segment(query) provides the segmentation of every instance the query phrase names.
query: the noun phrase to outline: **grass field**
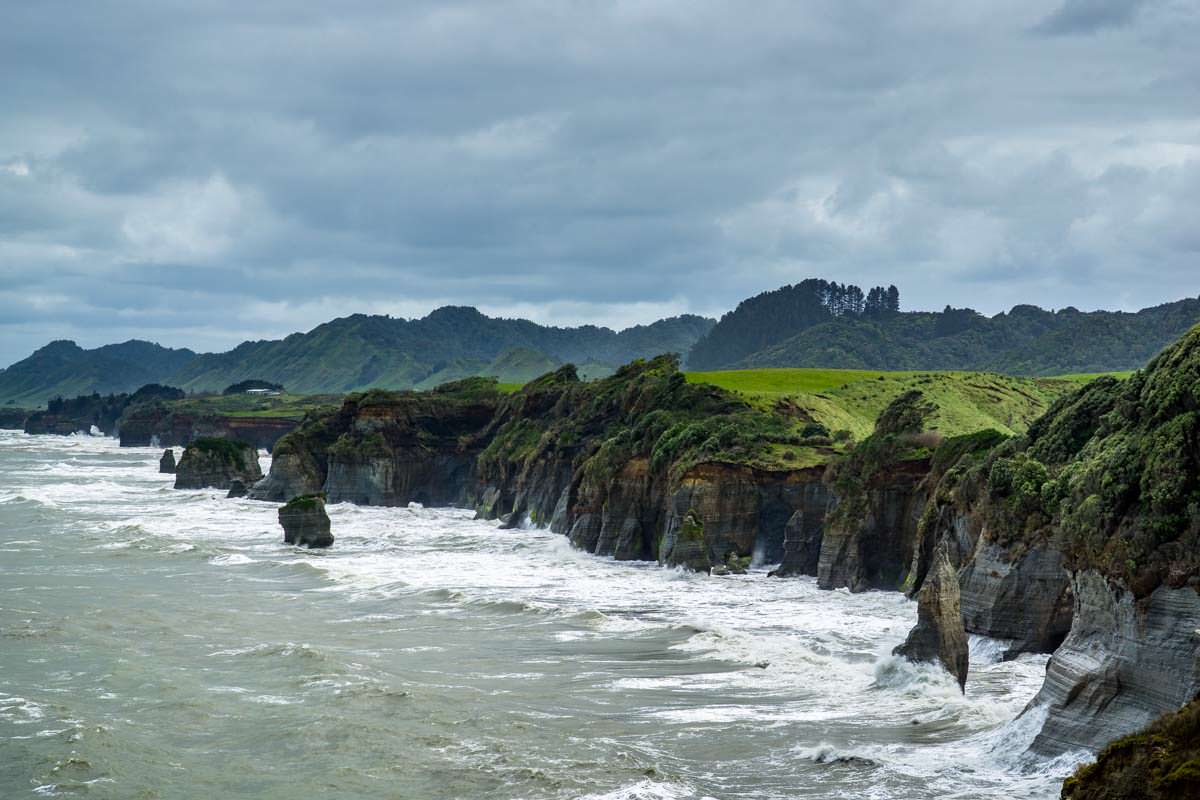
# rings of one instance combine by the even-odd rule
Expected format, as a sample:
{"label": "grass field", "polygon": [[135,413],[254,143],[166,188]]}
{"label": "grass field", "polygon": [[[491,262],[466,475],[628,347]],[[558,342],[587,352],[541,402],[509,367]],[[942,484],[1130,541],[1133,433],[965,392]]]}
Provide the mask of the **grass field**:
{"label": "grass field", "polygon": [[1076,388],[1083,378],[1019,378],[991,373],[910,371],[906,372],[794,368],[686,373],[688,382],[714,384],[737,393],[759,406],[778,408],[791,405],[797,413],[834,431],[847,430],[855,440],[869,435],[880,412],[898,395],[915,388],[921,391],[938,407],[931,425],[945,436],[956,435],[992,428],[1010,434],[1021,433],[1059,397]]}
{"label": "grass field", "polygon": [[234,417],[300,419],[308,412],[320,408],[333,408],[341,403],[342,395],[303,395],[285,394],[277,396],[258,396],[243,394],[230,395],[195,395],[168,403],[177,412],[201,415],[206,414]]}

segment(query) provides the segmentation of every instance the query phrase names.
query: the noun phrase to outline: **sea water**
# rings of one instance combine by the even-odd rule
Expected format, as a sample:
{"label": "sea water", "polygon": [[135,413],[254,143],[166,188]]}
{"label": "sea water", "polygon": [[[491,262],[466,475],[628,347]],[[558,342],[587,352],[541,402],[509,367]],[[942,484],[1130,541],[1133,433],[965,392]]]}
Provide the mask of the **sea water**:
{"label": "sea water", "polygon": [[889,655],[915,621],[915,604],[896,592],[819,591],[812,579],[768,579],[765,567],[743,576],[712,577],[578,553],[560,535],[538,530],[501,530],[463,510],[330,506],[335,547],[313,552],[283,545],[274,504],[224,498],[220,491],[174,491],[171,476],[157,474],[158,449],[123,449],[107,438],[34,436],[0,431],[0,798],[600,798],[646,800],[697,798],[1054,798],[1072,760],[1040,761],[1023,754],[1039,723],[1036,712],[1016,719],[1041,684],[1046,658],[1032,655],[1001,663],[1002,643],[974,637],[966,695],[942,670],[908,664]]}

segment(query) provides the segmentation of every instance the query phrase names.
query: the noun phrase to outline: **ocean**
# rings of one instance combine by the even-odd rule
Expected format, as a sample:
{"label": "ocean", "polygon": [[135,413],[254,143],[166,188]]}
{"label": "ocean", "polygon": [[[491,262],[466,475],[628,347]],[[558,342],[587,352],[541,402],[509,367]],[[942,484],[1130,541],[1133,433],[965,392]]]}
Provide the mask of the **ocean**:
{"label": "ocean", "polygon": [[274,504],[224,498],[218,491],[176,491],[156,467],[161,450],[126,448],[103,436],[42,437],[4,430],[0,435],[0,798],[452,798],[658,800],[701,798],[1051,798],[1075,759],[1041,761],[1023,754],[1039,723],[1037,711],[1017,717],[1041,685],[1046,656],[999,661],[1005,643],[974,637],[966,694],[940,669],[910,664],[889,655],[915,621],[916,605],[897,592],[819,591],[812,579],[774,579],[758,564],[745,576],[713,577],[581,554],[559,535],[539,530],[501,530],[461,509],[329,507],[336,544],[325,552],[284,546]]}

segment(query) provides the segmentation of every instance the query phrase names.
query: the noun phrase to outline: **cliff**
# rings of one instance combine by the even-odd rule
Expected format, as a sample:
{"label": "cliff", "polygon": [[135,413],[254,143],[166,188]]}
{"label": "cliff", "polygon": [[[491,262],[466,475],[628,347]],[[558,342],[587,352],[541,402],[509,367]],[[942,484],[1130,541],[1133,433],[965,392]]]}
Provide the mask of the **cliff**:
{"label": "cliff", "polygon": [[24,428],[24,423],[27,417],[33,412],[27,409],[11,406],[0,407],[0,429],[15,429],[20,430]]}

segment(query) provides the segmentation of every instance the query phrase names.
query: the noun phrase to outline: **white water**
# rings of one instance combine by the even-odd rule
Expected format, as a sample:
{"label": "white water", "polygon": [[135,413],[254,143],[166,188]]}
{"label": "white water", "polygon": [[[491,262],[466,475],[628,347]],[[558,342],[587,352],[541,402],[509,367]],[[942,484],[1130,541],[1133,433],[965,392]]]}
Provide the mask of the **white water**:
{"label": "white water", "polygon": [[[819,592],[811,579],[769,580],[765,569],[719,579],[581,554],[558,535],[536,530],[503,531],[458,510],[329,507],[336,543],[328,552],[282,546],[274,504],[225,499],[215,491],[176,491],[156,472],[158,449],[119,450],[111,439],[34,437],[2,432],[0,448],[0,765],[0,797],[79,794],[125,798],[149,786],[162,797],[209,796],[216,791],[287,797],[306,787],[324,786],[324,796],[683,798],[716,797],[1053,798],[1072,761],[1037,762],[1022,753],[1036,731],[1037,714],[1014,720],[1042,682],[1044,657],[999,662],[1002,644],[974,637],[966,695],[942,670],[910,664],[889,655],[915,620],[915,605],[896,593]],[[315,751],[289,741],[300,731],[322,743]]]}

